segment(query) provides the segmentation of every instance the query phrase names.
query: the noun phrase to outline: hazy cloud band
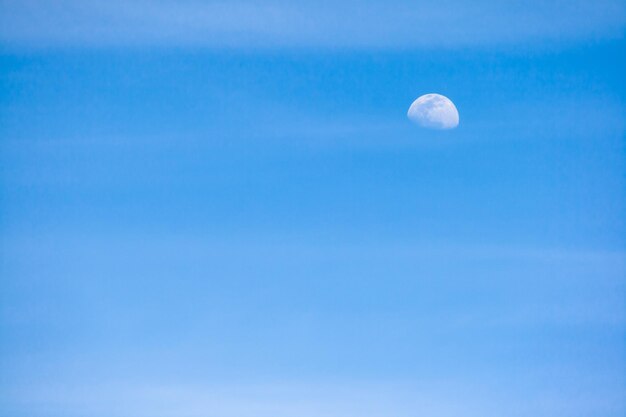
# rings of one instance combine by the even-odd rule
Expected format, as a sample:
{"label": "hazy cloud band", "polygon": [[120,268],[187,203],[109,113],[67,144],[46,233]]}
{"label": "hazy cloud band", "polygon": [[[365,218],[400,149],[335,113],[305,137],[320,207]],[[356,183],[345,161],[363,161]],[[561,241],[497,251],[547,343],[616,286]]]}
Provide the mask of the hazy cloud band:
{"label": "hazy cloud band", "polygon": [[15,0],[5,0],[1,3],[0,24],[0,41],[5,47],[94,46],[114,46],[271,47],[433,47],[508,44],[541,40],[554,42],[586,40],[623,39],[626,25],[626,5],[619,0],[535,1],[523,2],[510,0],[498,2],[482,0],[471,2],[456,0],[433,2],[396,1],[390,2],[345,0],[341,1],[291,2],[278,0],[260,1],[145,1]]}

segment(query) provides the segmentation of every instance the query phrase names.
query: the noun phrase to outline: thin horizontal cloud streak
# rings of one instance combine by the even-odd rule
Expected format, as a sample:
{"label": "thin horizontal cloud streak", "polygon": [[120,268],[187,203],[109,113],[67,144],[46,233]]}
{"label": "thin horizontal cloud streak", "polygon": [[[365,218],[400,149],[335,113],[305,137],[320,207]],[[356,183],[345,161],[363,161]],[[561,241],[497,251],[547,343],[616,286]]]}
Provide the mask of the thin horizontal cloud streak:
{"label": "thin horizontal cloud streak", "polygon": [[0,42],[8,47],[85,46],[146,46],[236,47],[356,47],[399,48],[512,44],[521,42],[614,39],[623,39],[626,23],[626,8],[622,1],[604,0],[595,2],[586,0],[569,2],[557,1],[524,3],[513,1],[495,3],[487,1],[467,3],[455,0],[434,3],[401,1],[391,3],[375,1],[358,2],[351,0],[336,2],[295,3],[278,0],[264,2],[256,1],[209,2],[189,1],[182,2],[166,1],[157,3],[144,1],[120,2],[66,0],[61,2],[41,1],[11,1],[2,1],[0,28]]}
{"label": "thin horizontal cloud streak", "polygon": [[[540,373],[544,379],[507,381],[506,386],[513,386],[527,395],[522,402],[503,391],[503,384],[489,379],[479,382],[457,378],[423,379],[419,382],[393,381],[341,380],[330,383],[311,382],[305,383],[295,380],[256,382],[210,384],[150,383],[107,382],[42,386],[28,386],[31,393],[26,399],[20,392],[11,392],[14,396],[11,402],[35,403],[49,411],[74,409],[67,416],[85,415],[114,417],[127,415],[156,417],[177,415],[190,417],[212,415],[231,417],[297,416],[310,417],[322,415],[336,417],[348,415],[373,416],[386,415],[391,409],[396,416],[413,416],[417,409],[419,414],[440,417],[462,414],[466,416],[499,416],[512,410],[505,404],[515,405],[513,416],[533,415],[540,416],[556,415],[585,415],[594,410],[593,404],[601,404],[599,408],[608,415],[618,415],[620,399],[613,393],[604,392],[593,385],[593,377],[584,382],[587,388],[585,396],[577,395],[568,388],[554,389],[546,386],[548,369]],[[565,404],[555,399],[564,392],[569,394],[571,401]],[[484,398],[497,395],[499,401],[493,403]]]}

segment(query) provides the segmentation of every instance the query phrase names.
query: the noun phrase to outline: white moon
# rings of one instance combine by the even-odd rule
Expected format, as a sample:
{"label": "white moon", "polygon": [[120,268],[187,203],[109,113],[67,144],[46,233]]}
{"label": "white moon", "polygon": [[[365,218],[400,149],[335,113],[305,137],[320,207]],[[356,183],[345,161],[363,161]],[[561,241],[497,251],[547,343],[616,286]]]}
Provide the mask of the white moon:
{"label": "white moon", "polygon": [[459,122],[459,114],[456,107],[450,99],[442,95],[431,93],[433,94],[426,94],[421,96],[412,103],[408,111],[407,115],[409,119],[423,127],[434,129],[452,129],[458,126]]}

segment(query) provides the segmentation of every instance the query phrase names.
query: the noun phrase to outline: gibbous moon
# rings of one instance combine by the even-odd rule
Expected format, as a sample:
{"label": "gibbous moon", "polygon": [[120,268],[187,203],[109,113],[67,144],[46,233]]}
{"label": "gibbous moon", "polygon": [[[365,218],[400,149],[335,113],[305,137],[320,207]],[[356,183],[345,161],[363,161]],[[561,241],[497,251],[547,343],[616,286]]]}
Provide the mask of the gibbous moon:
{"label": "gibbous moon", "polygon": [[432,93],[423,95],[416,99],[411,105],[408,111],[407,115],[409,119],[423,127],[433,129],[452,129],[458,126],[459,122],[459,114],[455,106],[451,100],[442,95]]}

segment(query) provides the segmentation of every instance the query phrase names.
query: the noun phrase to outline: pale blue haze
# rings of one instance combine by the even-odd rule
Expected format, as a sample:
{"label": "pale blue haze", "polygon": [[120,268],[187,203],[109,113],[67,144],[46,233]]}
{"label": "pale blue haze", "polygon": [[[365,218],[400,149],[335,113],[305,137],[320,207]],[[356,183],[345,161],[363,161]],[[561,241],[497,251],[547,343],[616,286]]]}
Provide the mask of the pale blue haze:
{"label": "pale blue haze", "polygon": [[[433,2],[260,2],[83,2],[1,1],[0,15],[0,417],[415,417],[473,416],[617,417],[626,414],[626,103],[625,4],[619,1]],[[407,121],[406,112],[414,98],[433,91],[451,98],[460,112],[460,127],[449,131],[426,131]]]}

